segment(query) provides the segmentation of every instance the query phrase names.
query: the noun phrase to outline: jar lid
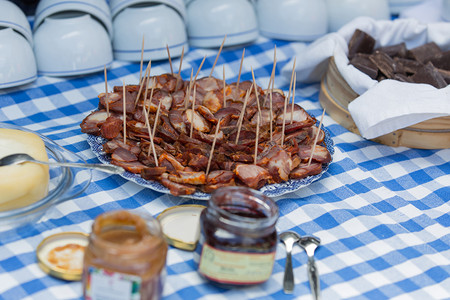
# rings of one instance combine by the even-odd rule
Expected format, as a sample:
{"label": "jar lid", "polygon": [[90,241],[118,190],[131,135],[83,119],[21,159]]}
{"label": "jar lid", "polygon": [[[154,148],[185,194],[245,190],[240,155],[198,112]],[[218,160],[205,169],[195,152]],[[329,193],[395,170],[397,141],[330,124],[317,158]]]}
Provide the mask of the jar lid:
{"label": "jar lid", "polygon": [[199,205],[178,205],[164,210],[157,218],[160,222],[163,233],[168,243],[174,247],[184,250],[192,251],[195,250],[199,238],[200,230],[200,215],[202,211],[207,206]]}
{"label": "jar lid", "polygon": [[80,232],[62,232],[49,236],[41,241],[36,250],[36,254],[39,266],[45,273],[58,278],[70,281],[77,281],[81,280],[83,267],[83,260],[85,248],[88,243],[88,234]]}

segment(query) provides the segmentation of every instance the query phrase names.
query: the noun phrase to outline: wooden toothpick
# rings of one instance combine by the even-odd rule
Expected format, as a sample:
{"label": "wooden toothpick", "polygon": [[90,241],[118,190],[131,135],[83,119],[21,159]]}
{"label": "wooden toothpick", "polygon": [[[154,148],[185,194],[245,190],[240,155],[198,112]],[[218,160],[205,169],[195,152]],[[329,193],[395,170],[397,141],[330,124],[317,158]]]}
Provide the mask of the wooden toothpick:
{"label": "wooden toothpick", "polygon": [[201,70],[203,65],[205,61],[207,56],[205,55],[200,65],[194,78],[194,82],[195,82],[199,74],[200,70]]}
{"label": "wooden toothpick", "polygon": [[177,88],[178,87],[179,79],[181,78],[181,74],[182,64],[184,56],[184,47],[183,45],[182,50],[179,66],[177,79],[175,88],[176,87]]}
{"label": "wooden toothpick", "polygon": [[319,123],[318,131],[317,131],[313,146],[310,157],[308,162],[308,166],[310,166],[312,159],[316,146],[318,138],[319,137],[322,124],[324,116],[326,110],[324,109],[322,114],[321,119]]}
{"label": "wooden toothpick", "polygon": [[222,43],[220,47],[217,55],[213,65],[210,73],[208,78],[211,78],[214,69],[219,57],[225,42],[227,35],[225,35]]}
{"label": "wooden toothpick", "polygon": [[220,126],[221,119],[219,119],[217,124],[213,141],[211,149],[210,154],[208,161],[206,172],[206,177],[208,174],[210,169],[210,165],[212,160],[214,150],[217,138],[218,133]]}
{"label": "wooden toothpick", "polygon": [[261,108],[260,106],[258,93],[257,86],[255,79],[253,68],[251,68],[252,77],[253,81],[253,85],[256,98],[258,111],[260,117],[262,118]]}
{"label": "wooden toothpick", "polygon": [[126,88],[124,80],[123,82],[123,129],[124,137],[123,141],[125,145],[126,143]]}
{"label": "wooden toothpick", "polygon": [[292,125],[293,121],[293,117],[294,107],[295,97],[296,81],[296,72],[294,75],[293,92],[292,100],[291,111],[291,122],[290,122]]}
{"label": "wooden toothpick", "polygon": [[238,129],[236,137],[235,144],[238,144],[241,128],[243,122],[243,118],[245,113],[247,102],[250,95],[251,91],[253,87],[253,83],[252,82],[252,86],[248,89],[245,97],[243,107],[240,116],[238,120]]}
{"label": "wooden toothpick", "polygon": [[254,164],[255,166],[257,162],[258,146],[259,133],[260,125],[260,115],[257,115],[257,123],[256,132],[255,147],[254,160]]}
{"label": "wooden toothpick", "polygon": [[273,95],[273,89],[274,83],[272,80],[272,86],[269,92],[270,92],[270,101],[269,105],[270,111],[270,140],[272,143],[273,139],[273,98],[272,93]]}
{"label": "wooden toothpick", "polygon": [[226,88],[225,73],[225,65],[223,65],[223,106],[225,109],[226,105]]}
{"label": "wooden toothpick", "polygon": [[[135,106],[139,100],[140,94],[141,96],[142,89],[144,85],[145,78],[150,77],[151,65],[151,60],[150,60],[147,65],[146,72],[145,70],[144,77],[140,83],[139,91],[138,92],[137,96],[135,100]],[[145,83],[146,89],[148,89],[148,87]]]}
{"label": "wooden toothpick", "polygon": [[195,84],[194,83],[193,100],[192,104],[191,119],[190,136],[192,139],[193,131],[194,115],[195,108],[196,88]]}
{"label": "wooden toothpick", "polygon": [[171,71],[172,76],[173,74],[173,69],[171,57],[170,52],[168,45],[167,43],[166,46],[169,62]]}
{"label": "wooden toothpick", "polygon": [[[245,53],[245,49],[244,47],[242,54],[240,65],[238,77],[236,85],[236,92],[234,92],[240,94],[239,91],[239,86],[240,80],[242,69]],[[235,93],[235,99],[237,98],[237,95]]]}
{"label": "wooden toothpick", "polygon": [[148,151],[147,156],[150,156],[150,150],[151,148],[154,156],[154,158],[156,167],[158,167],[158,161],[154,144],[153,137],[150,126],[149,117],[146,109],[144,104],[143,108],[146,121],[146,124],[149,135],[150,141],[150,146]]}
{"label": "wooden toothpick", "polygon": [[144,48],[144,44],[145,36],[143,33],[142,44],[141,55],[140,66],[139,83],[140,84],[141,84],[142,78],[143,61]]}
{"label": "wooden toothpick", "polygon": [[[276,58],[276,44],[274,47],[274,55],[273,66],[270,79],[269,78],[269,82],[267,90],[269,91],[271,89],[271,85],[274,80],[275,73],[277,61]],[[264,100],[263,105],[264,107],[267,100],[267,94],[266,93]],[[272,89],[273,91],[273,86]]]}
{"label": "wooden toothpick", "polygon": [[105,86],[105,102],[106,106],[107,116],[108,117],[110,116],[109,107],[109,99],[107,81],[107,75],[106,64],[104,67]]}

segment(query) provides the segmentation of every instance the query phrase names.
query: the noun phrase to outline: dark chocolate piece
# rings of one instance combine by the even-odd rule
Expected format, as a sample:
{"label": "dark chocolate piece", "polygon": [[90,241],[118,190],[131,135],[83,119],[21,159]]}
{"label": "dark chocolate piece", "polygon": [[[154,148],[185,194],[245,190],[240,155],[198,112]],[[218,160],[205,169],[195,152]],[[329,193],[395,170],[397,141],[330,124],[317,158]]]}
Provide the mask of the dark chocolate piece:
{"label": "dark chocolate piece", "polygon": [[450,85],[450,72],[449,70],[437,69],[438,71],[442,76],[448,85],[449,83]]}
{"label": "dark chocolate piece", "polygon": [[369,59],[369,54],[364,54],[358,53],[351,59],[350,64],[351,64],[359,70],[366,74],[373,79],[377,79],[376,78],[378,74],[378,69],[376,65]]}
{"label": "dark chocolate piece", "polygon": [[442,52],[437,44],[433,42],[431,42],[412,49],[408,51],[408,57],[414,59],[419,62],[425,64],[432,59],[436,57],[442,56]]}
{"label": "dark chocolate piece", "polygon": [[[396,65],[401,65],[401,69],[402,68],[404,73],[411,75],[415,74],[419,69],[423,68],[423,64],[419,62],[410,59],[398,58],[394,58],[394,63],[395,61]],[[400,68],[400,66],[397,66],[397,68]]]}
{"label": "dark chocolate piece", "polygon": [[447,84],[444,78],[443,77],[433,65],[430,61],[423,68],[419,69],[417,73],[412,76],[411,79],[416,83],[424,83],[429,84],[439,89],[447,86]]}
{"label": "dark chocolate piece", "polygon": [[382,52],[377,51],[373,54],[369,58],[377,67],[382,74],[387,78],[392,79],[394,76],[394,62],[392,58],[388,55],[387,54]]}
{"label": "dark chocolate piece", "polygon": [[447,52],[443,52],[440,56],[435,57],[430,60],[436,68],[437,68],[450,71],[450,51],[445,51]]}
{"label": "dark chocolate piece", "polygon": [[357,53],[364,53],[368,54],[372,53],[373,50],[376,42],[374,38],[368,34],[358,29],[356,29],[350,41],[348,46],[349,50],[349,58],[353,58],[353,56]]}
{"label": "dark chocolate piece", "polygon": [[400,44],[398,44],[390,46],[380,47],[378,50],[387,54],[391,57],[402,57],[402,58],[406,57],[407,50],[405,42]]}

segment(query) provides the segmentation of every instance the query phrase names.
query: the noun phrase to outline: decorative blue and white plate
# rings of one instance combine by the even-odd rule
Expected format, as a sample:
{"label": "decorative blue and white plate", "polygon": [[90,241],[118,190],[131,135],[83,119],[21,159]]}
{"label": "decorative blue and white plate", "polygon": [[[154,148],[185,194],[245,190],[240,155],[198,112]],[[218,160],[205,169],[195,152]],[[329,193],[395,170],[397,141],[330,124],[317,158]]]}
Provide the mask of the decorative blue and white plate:
{"label": "decorative blue and white plate", "polygon": [[[322,173],[297,180],[291,179],[285,182],[276,184],[267,184],[260,189],[259,191],[265,195],[271,197],[276,197],[288,193],[296,191],[304,187],[309,185],[320,178],[328,170],[330,162],[322,166]],[[121,176],[142,186],[149,188],[158,192],[169,194],[170,193],[169,189],[164,186],[160,183],[156,181],[147,180],[143,179],[140,175],[129,172],[125,172],[119,176]],[[110,164],[110,156],[104,152],[102,146],[107,140],[99,136],[88,135],[88,139],[87,140],[92,150],[101,162],[105,164]],[[326,128],[322,128],[325,133],[325,137],[324,142],[332,157],[334,153],[334,144],[330,134]],[[197,190],[194,194],[181,196],[184,197],[201,200],[209,200],[211,195]]]}

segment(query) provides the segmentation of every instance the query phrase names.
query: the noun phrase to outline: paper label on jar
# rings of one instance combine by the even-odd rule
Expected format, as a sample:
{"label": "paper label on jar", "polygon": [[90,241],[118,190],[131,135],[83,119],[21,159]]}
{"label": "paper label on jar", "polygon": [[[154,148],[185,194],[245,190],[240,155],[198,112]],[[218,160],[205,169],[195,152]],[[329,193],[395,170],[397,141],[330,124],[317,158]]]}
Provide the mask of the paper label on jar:
{"label": "paper label on jar", "polygon": [[100,268],[90,267],[88,271],[88,277],[86,287],[85,296],[87,300],[98,300],[102,299],[115,300],[140,300],[141,277],[110,271]]}
{"label": "paper label on jar", "polygon": [[275,252],[267,253],[247,253],[227,251],[216,249],[205,243],[202,250],[199,266],[199,272],[206,277],[217,282],[231,284],[255,284],[264,282],[269,278],[272,272],[275,256]]}

